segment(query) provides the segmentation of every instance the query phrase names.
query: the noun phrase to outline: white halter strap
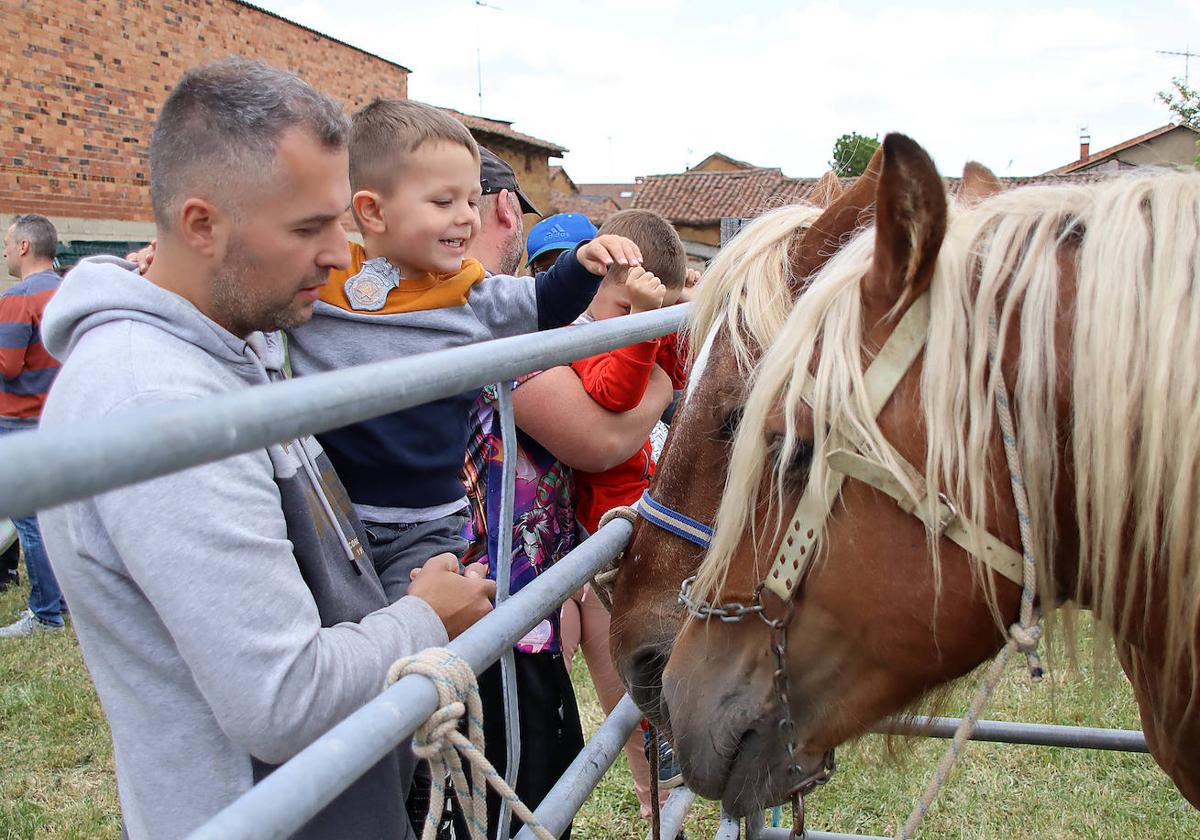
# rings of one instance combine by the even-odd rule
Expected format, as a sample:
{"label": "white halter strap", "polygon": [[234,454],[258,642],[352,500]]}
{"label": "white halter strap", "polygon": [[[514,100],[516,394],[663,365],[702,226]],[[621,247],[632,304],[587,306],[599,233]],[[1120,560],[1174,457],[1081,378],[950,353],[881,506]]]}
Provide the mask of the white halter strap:
{"label": "white halter strap", "polygon": [[[831,472],[822,493],[810,485],[798,503],[773,564],[762,586],[786,602],[792,598],[815,549],[818,536],[846,477],[861,481],[895,499],[901,508],[919,518],[934,536],[946,536],[1009,580],[1022,584],[1022,555],[986,531],[979,533],[960,517],[957,506],[942,493],[934,500],[913,496],[885,465],[860,454],[865,444],[853,431],[840,429],[829,435],[827,462]],[[864,374],[867,401],[876,418],[926,343],[930,306],[927,292],[912,303]],[[893,450],[890,454],[918,490],[926,485],[920,472]],[[812,404],[815,384],[810,375],[803,386],[803,397]]]}

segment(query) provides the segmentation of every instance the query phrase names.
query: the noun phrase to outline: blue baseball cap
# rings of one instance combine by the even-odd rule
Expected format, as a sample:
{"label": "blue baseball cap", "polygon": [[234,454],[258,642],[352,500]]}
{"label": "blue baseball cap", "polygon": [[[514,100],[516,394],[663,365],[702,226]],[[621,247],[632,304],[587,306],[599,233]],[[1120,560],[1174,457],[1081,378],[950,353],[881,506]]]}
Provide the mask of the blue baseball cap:
{"label": "blue baseball cap", "polygon": [[594,238],[597,234],[597,228],[581,213],[560,213],[548,217],[539,222],[530,229],[527,239],[528,264],[546,252],[554,250],[564,250],[573,248],[581,242]]}

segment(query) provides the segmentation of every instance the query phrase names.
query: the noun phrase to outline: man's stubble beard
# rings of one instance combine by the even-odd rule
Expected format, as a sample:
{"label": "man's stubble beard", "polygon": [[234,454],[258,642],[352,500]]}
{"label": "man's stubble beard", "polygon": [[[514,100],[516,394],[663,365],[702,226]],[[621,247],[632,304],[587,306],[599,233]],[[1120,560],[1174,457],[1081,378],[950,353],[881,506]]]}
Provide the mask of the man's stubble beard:
{"label": "man's stubble beard", "polygon": [[246,281],[261,269],[262,263],[254,257],[242,241],[236,237],[231,241],[225,262],[214,272],[211,284],[211,303],[216,320],[237,336],[243,338],[256,331],[268,332],[296,327],[310,320],[312,315],[312,304],[296,300],[296,295],[301,288],[323,284],[327,277],[327,272],[321,271],[297,280],[286,300],[270,300]]}

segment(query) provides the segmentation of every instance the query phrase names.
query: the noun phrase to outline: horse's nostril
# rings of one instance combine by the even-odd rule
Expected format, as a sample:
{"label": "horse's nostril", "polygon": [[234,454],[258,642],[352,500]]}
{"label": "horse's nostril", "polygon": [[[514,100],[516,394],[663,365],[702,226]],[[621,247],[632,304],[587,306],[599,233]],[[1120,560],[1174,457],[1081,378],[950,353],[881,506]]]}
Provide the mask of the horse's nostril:
{"label": "horse's nostril", "polygon": [[631,658],[628,672],[630,695],[645,715],[653,720],[661,714],[659,707],[662,684],[662,674],[669,657],[670,649],[666,647],[648,646],[642,648]]}

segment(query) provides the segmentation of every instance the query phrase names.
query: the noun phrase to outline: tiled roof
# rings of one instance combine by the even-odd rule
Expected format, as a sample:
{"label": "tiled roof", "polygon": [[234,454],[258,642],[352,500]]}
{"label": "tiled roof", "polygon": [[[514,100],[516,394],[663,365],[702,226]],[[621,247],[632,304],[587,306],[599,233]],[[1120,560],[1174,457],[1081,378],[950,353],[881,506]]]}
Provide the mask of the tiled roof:
{"label": "tiled roof", "polygon": [[[715,223],[724,217],[754,217],[774,208],[806,201],[821,179],[815,178],[787,178],[777,169],[756,169],[751,170],[720,172],[686,172],[681,174],[645,176],[633,206],[654,210],[677,224],[703,225]],[[1105,176],[1099,173],[1061,174],[1000,178],[1001,183],[1010,188],[1040,184],[1088,183],[1100,180]],[[944,178],[949,193],[956,193],[962,179],[957,177]],[[847,189],[855,183],[856,178],[840,178],[843,189]]]}
{"label": "tiled roof", "polygon": [[491,134],[548,151],[551,157],[560,157],[569,150],[557,144],[516,131],[511,128],[512,123],[508,121],[497,120],[466,114],[450,108],[443,107],[440,109],[455,117],[473,131]]}
{"label": "tiled roof", "polygon": [[[612,199],[622,210],[631,207],[641,184],[636,183],[588,183],[576,185],[581,195],[590,196],[606,197]],[[621,195],[627,192],[633,194],[630,196]]]}
{"label": "tiled roof", "polygon": [[646,176],[641,182],[633,206],[656,211],[673,222],[694,225],[714,222],[723,217],[756,215],[773,206],[772,197],[786,180],[779,169],[751,169],[722,172],[701,172],[691,171],[679,174]]}
{"label": "tiled roof", "polygon": [[1089,153],[1087,160],[1077,160],[1052,170],[1049,174],[1067,174],[1079,169],[1093,167],[1105,158],[1115,155],[1130,148],[1168,133],[1177,128],[1187,128],[1199,134],[1193,127],[1181,125],[1169,124],[1095,153]]}
{"label": "tiled roof", "polygon": [[567,193],[552,189],[551,193],[548,214],[573,212],[584,215],[597,226],[601,225],[612,215],[622,209],[617,202],[606,196],[591,196]]}

